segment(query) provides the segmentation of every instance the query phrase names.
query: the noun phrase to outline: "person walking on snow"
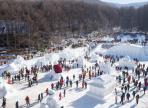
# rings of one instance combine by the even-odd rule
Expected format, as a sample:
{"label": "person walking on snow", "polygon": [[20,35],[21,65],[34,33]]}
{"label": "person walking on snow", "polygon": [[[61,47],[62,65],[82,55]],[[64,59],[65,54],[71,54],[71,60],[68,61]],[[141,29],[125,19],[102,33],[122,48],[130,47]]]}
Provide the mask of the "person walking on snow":
{"label": "person walking on snow", "polygon": [[127,83],[127,89],[129,92],[130,87],[129,83],[128,85]]}
{"label": "person walking on snow", "polygon": [[139,82],[138,87],[140,91],[141,88],[141,82]]}
{"label": "person walking on snow", "polygon": [[85,89],[87,89],[87,82],[85,82]]}
{"label": "person walking on snow", "polygon": [[38,102],[41,102],[41,95],[39,93],[38,98]]}
{"label": "person walking on snow", "polygon": [[84,81],[82,81],[82,90],[84,87]]}
{"label": "person walking on snow", "polygon": [[75,74],[73,74],[73,80],[75,80]]}
{"label": "person walking on snow", "polygon": [[41,102],[43,99],[43,93],[41,93]]}
{"label": "person walking on snow", "polygon": [[115,104],[117,104],[117,98],[118,98],[116,94],[115,95]]}
{"label": "person walking on snow", "polygon": [[63,92],[64,96],[65,98],[66,92],[65,88]]}
{"label": "person walking on snow", "polygon": [[30,106],[30,100],[28,96],[27,95],[25,99],[27,106]]}
{"label": "person walking on snow", "polygon": [[115,93],[117,96],[117,89],[115,87]]}
{"label": "person walking on snow", "polygon": [[45,92],[46,92],[46,96],[49,94],[48,89],[48,87]]}
{"label": "person walking on snow", "polygon": [[129,103],[130,94],[128,93],[126,94],[127,100]]}
{"label": "person walking on snow", "polygon": [[134,100],[135,96],[136,92],[134,91],[132,92],[133,98]]}
{"label": "person walking on snow", "polygon": [[54,86],[53,82],[51,85],[51,89],[53,90]]}
{"label": "person walking on snow", "polygon": [[78,83],[79,83],[77,79],[76,84],[77,89],[78,87]]}
{"label": "person walking on snow", "polygon": [[59,100],[61,100],[62,96],[61,91],[59,94]]}
{"label": "person walking on snow", "polygon": [[145,94],[146,88],[146,86],[143,87],[144,94]]}
{"label": "person walking on snow", "polygon": [[136,104],[140,103],[139,102],[139,94],[137,94],[136,97]]}
{"label": "person walking on snow", "polygon": [[2,108],[6,108],[6,99],[7,98],[3,97]]}
{"label": "person walking on snow", "polygon": [[72,80],[70,80],[69,83],[70,83],[70,87],[72,87]]}
{"label": "person walking on snow", "polygon": [[19,108],[19,103],[20,102],[16,101],[15,108]]}

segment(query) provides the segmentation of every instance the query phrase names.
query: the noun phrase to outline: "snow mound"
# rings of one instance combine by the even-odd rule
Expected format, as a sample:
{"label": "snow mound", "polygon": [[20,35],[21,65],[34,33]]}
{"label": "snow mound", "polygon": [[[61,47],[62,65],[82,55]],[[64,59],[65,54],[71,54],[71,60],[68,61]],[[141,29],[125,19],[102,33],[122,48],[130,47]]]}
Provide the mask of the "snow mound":
{"label": "snow mound", "polygon": [[[78,61],[73,63],[73,68],[80,68],[82,67],[84,63],[84,59],[82,57],[78,57],[77,60]],[[78,67],[77,66],[78,64]]]}
{"label": "snow mound", "polygon": [[90,56],[90,60],[88,60],[92,63],[97,62],[98,58],[98,55],[95,54],[91,54]]}
{"label": "snow mound", "polygon": [[134,40],[138,40],[138,42],[146,41],[145,40],[145,35],[137,34],[134,35],[136,36],[132,36],[129,34],[130,35],[126,34],[128,35],[122,34],[121,34],[117,36],[117,39],[122,41],[120,42],[125,42]]}
{"label": "snow mound", "polygon": [[53,53],[49,54],[46,54],[45,56],[45,60],[53,64],[59,60],[60,58],[58,53]]}
{"label": "snow mound", "polygon": [[25,64],[25,61],[23,57],[19,56],[17,56],[17,58],[12,62],[13,63],[7,64],[0,66],[0,73],[4,72],[5,71],[12,72],[10,73],[14,74],[20,70]]}
{"label": "snow mound", "polygon": [[137,58],[139,60],[143,60],[141,61],[148,60],[148,46],[132,45],[134,44],[125,43],[121,43],[119,44],[118,44],[112,47],[108,50],[107,49],[106,54],[110,55],[121,56],[128,56],[132,58],[132,59]]}
{"label": "snow mound", "polygon": [[100,40],[108,42],[114,41],[114,38],[107,36],[108,37],[104,37]]}
{"label": "snow mound", "polygon": [[127,56],[119,60],[119,62],[115,63],[116,66],[123,67],[128,67],[129,69],[133,69],[136,65],[134,61],[129,58],[131,57]]}
{"label": "snow mound", "polygon": [[23,57],[19,56],[17,56],[17,58],[10,64],[5,68],[5,70],[13,74],[17,73],[23,66],[24,68],[25,62],[25,61]]}
{"label": "snow mound", "polygon": [[40,104],[40,108],[60,108],[59,104],[57,102],[54,98],[54,94],[52,94],[44,98],[42,102]]}
{"label": "snow mound", "polygon": [[77,58],[84,55],[86,50],[86,47],[80,47],[82,48],[77,48],[73,49],[69,48],[64,49],[63,51],[59,53],[59,57],[62,58],[66,58],[64,59],[71,60]]}
{"label": "snow mound", "polygon": [[107,62],[100,62],[98,63],[99,65],[100,71],[103,71],[105,73],[110,73],[111,65],[111,63]]}
{"label": "snow mound", "polygon": [[7,70],[8,64],[4,64],[0,66],[0,76],[1,76],[3,72]]}
{"label": "snow mound", "polygon": [[55,73],[54,71],[50,71],[49,74],[50,79],[53,80],[59,80],[60,76],[61,78],[61,73]]}

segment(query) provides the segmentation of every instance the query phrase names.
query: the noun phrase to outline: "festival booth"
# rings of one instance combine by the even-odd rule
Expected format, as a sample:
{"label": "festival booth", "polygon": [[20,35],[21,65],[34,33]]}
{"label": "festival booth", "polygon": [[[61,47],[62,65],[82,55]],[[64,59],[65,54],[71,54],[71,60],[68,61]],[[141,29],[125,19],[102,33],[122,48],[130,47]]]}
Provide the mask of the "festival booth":
{"label": "festival booth", "polygon": [[88,95],[101,101],[103,101],[107,98],[109,97],[107,96],[111,96],[110,95],[114,89],[115,85],[116,85],[115,80],[113,77],[108,74],[103,74],[105,75],[102,75],[96,78],[89,82],[89,91],[87,92],[87,96]]}

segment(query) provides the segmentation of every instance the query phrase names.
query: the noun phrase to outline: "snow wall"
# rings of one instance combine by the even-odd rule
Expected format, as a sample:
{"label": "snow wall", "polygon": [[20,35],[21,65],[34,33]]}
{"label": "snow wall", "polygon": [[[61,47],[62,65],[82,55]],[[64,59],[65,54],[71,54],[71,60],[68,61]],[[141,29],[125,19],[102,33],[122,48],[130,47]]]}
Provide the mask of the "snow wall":
{"label": "snow wall", "polygon": [[105,52],[105,54],[119,56],[128,56],[133,59],[136,58],[139,60],[144,61],[148,60],[148,46],[133,45],[133,44],[126,43],[120,44],[122,43],[118,44],[112,47],[108,50]]}

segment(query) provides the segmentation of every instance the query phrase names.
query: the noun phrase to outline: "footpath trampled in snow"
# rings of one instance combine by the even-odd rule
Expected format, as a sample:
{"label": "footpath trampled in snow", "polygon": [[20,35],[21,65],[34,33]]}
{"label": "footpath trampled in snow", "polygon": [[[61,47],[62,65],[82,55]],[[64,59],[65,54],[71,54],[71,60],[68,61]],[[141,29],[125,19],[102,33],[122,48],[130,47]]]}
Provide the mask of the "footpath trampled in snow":
{"label": "footpath trampled in snow", "polygon": [[[56,75],[56,73],[51,74],[53,71],[42,72],[41,68],[38,73],[38,84],[34,84],[30,87],[28,87],[28,80],[22,79],[19,81],[15,81],[14,84],[8,84],[8,79],[0,79],[0,99],[5,95],[7,102],[6,108],[15,108],[16,101],[19,101],[20,108],[26,108],[25,96],[30,96],[30,108],[50,108],[49,106],[56,102],[56,105],[52,107],[59,108],[62,106],[65,108],[125,108],[148,108],[148,91],[146,91],[144,95],[143,89],[144,81],[144,77],[141,72],[140,77],[140,81],[134,72],[138,64],[133,59],[137,58],[140,64],[145,64],[145,70],[148,65],[148,46],[135,45],[128,43],[119,43],[117,44],[111,45],[111,47],[104,48],[103,44],[97,44],[92,50],[89,46],[87,47],[82,47],[74,49],[70,48],[69,47],[60,52],[56,53],[45,54],[43,57],[38,57],[31,60],[25,60],[19,55],[15,61],[8,65],[4,65],[0,67],[0,73],[6,71],[10,72],[13,76],[19,72],[22,68],[26,68],[31,69],[31,67],[38,66],[38,67],[45,66],[49,64],[53,65],[58,63],[61,58],[66,60],[65,65],[71,67],[70,70],[63,69],[62,73],[58,74],[58,78],[53,80],[51,75]],[[130,93],[130,100],[125,99],[123,104],[120,103],[122,93],[123,93],[125,89],[121,90],[122,83],[125,77],[125,82],[123,86],[124,88],[128,84],[127,77],[130,76],[136,80],[142,83],[141,90],[137,90],[131,80],[129,91],[124,94]],[[55,85],[61,76],[64,79],[62,88],[57,90],[56,90],[54,86],[54,94],[52,98],[46,96],[46,89],[51,89],[51,84],[54,83]],[[140,97],[139,100],[139,105],[136,104],[136,99],[133,99],[132,94],[133,91],[136,91],[136,96],[138,93]],[[44,93],[44,98],[41,103],[38,100],[38,94]],[[69,85],[66,87],[67,76],[72,82],[72,87]],[[116,78],[121,76],[121,85]],[[128,71],[128,75],[123,76],[123,70],[124,72]],[[83,87],[84,82],[86,82],[88,88]],[[63,93],[60,101],[59,97],[59,93]],[[118,93],[115,95],[115,87]],[[66,95],[63,94],[64,90],[66,90]],[[84,81],[82,80],[85,73]],[[75,75],[75,79],[73,79],[73,75]],[[76,81],[78,81],[78,88],[76,82]],[[80,80],[80,75],[83,77]],[[31,78],[34,75],[30,75]],[[2,98],[0,101],[2,104]],[[117,100],[117,103],[114,102]],[[69,62],[74,61],[75,62]],[[122,67],[122,69],[119,68]]]}

